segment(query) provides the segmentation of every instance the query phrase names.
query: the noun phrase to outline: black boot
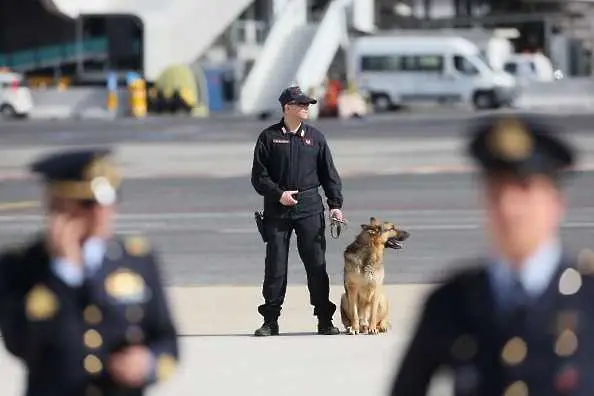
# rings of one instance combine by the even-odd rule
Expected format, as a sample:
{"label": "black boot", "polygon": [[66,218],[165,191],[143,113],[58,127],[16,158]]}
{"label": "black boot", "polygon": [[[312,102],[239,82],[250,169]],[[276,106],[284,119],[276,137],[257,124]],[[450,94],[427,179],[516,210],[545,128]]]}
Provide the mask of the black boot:
{"label": "black boot", "polygon": [[257,336],[270,336],[279,335],[279,329],[278,322],[275,320],[265,320],[262,326],[255,331],[254,335]]}
{"label": "black boot", "polygon": [[331,319],[320,319],[318,322],[318,334],[323,335],[336,335],[340,334],[340,330],[336,327],[333,324]]}

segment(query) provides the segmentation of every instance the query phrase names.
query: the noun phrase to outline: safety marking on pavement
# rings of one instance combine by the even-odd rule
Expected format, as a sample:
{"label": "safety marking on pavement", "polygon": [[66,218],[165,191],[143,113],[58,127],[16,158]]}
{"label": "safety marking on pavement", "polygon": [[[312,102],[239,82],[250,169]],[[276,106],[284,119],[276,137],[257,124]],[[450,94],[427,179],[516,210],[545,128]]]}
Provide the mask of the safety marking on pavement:
{"label": "safety marking on pavement", "polygon": [[40,203],[37,201],[18,201],[14,202],[0,202],[0,212],[10,211],[12,210],[27,209],[36,208],[40,206]]}
{"label": "safety marking on pavement", "polygon": [[[422,166],[404,167],[380,172],[363,169],[359,171],[355,170],[342,171],[342,178],[358,178],[372,176],[426,175],[443,174],[471,174],[476,172],[476,167],[469,165],[426,165]],[[124,170],[124,178],[129,180],[140,179],[184,179],[188,178],[221,179],[249,176],[245,171],[218,173],[194,171],[190,172],[164,172],[156,170],[136,170],[128,171]],[[0,181],[21,180],[34,180],[33,177],[23,172],[16,171],[12,173],[4,172],[0,177]],[[594,171],[594,161],[574,168],[573,170],[577,172],[590,172]]]}

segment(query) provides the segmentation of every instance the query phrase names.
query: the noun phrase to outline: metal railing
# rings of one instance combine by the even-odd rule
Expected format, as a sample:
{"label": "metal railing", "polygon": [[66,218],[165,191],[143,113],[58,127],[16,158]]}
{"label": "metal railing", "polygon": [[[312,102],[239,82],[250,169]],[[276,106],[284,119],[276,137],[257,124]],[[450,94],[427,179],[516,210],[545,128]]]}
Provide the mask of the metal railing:
{"label": "metal railing", "polygon": [[[107,38],[85,39],[81,43],[73,42],[50,46],[46,46],[33,49],[0,54],[0,67],[6,67],[18,71],[24,71],[37,68],[54,67],[67,62],[75,62],[81,58],[86,60],[91,59],[106,59],[108,55],[108,42]],[[137,40],[133,47],[133,53],[140,53],[140,44]]]}

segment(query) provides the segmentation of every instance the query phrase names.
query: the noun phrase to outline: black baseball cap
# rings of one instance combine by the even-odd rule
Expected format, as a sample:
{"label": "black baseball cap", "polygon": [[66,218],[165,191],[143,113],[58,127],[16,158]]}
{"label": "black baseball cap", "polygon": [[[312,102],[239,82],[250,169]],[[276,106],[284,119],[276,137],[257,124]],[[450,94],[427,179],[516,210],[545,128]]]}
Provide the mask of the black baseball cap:
{"label": "black baseball cap", "polygon": [[291,86],[293,87],[286,88],[281,94],[278,99],[281,105],[283,106],[290,103],[307,104],[316,104],[317,100],[310,97],[304,94],[299,86]]}

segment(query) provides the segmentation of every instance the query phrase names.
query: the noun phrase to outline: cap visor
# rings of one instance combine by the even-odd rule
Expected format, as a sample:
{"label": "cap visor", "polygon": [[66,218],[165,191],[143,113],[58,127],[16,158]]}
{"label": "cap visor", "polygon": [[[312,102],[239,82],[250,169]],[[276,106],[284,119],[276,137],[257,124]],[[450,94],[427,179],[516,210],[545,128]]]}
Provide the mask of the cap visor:
{"label": "cap visor", "polygon": [[295,101],[296,103],[305,104],[317,104],[317,100],[307,96],[303,95],[304,96],[299,96]]}

